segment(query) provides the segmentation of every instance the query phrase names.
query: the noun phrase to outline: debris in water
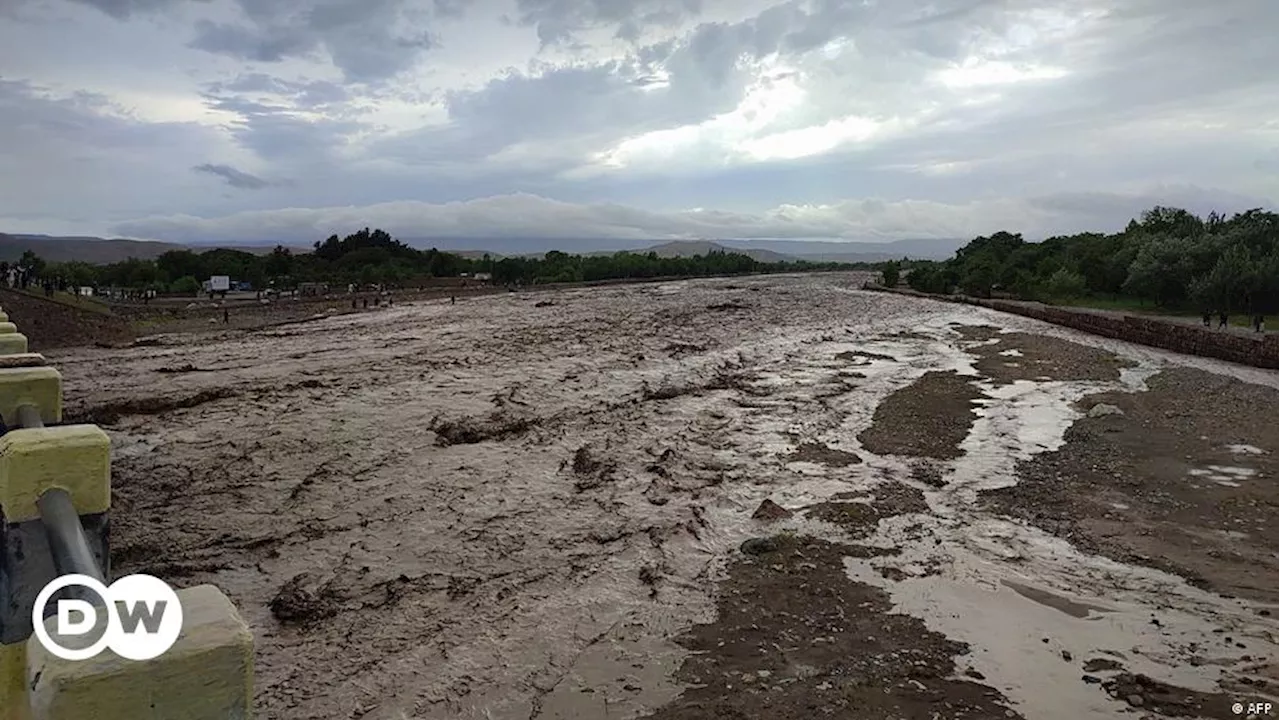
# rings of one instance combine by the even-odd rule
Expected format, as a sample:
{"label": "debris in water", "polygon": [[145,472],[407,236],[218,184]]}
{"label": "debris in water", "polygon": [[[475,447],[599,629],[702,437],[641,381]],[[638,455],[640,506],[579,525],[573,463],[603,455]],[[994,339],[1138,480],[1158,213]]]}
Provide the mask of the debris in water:
{"label": "debris in water", "polygon": [[577,476],[574,483],[575,491],[582,492],[602,486],[613,479],[613,474],[616,469],[616,463],[598,458],[589,445],[583,445],[575,452],[571,465],[573,473]]}
{"label": "debris in water", "polygon": [[1098,418],[1115,415],[1122,416],[1125,414],[1123,410],[1117,406],[1105,403],[1098,403],[1091,407],[1087,414],[1089,418]]}
{"label": "debris in water", "polygon": [[781,548],[782,544],[776,537],[763,537],[759,538],[752,538],[745,541],[740,545],[740,551],[745,554],[750,555],[761,555],[776,551]]}
{"label": "debris in water", "polygon": [[820,442],[806,442],[798,446],[795,451],[783,458],[787,462],[805,462],[826,465],[830,467],[843,467],[863,463],[862,459],[857,454],[832,448]]}
{"label": "debris in water", "polygon": [[770,499],[765,499],[760,504],[752,516],[753,519],[767,521],[774,521],[786,519],[792,517],[794,513],[782,507]]}
{"label": "debris in water", "polygon": [[429,429],[437,434],[437,444],[443,446],[477,443],[492,439],[501,439],[525,433],[536,424],[535,420],[528,417],[510,415],[500,410],[482,418],[468,416],[453,420],[443,420],[437,417],[432,420]]}
{"label": "debris in water", "polygon": [[309,573],[300,573],[284,584],[269,604],[272,615],[282,622],[305,622],[332,616],[337,612],[336,604],[329,593],[328,586],[320,583],[316,577]]}

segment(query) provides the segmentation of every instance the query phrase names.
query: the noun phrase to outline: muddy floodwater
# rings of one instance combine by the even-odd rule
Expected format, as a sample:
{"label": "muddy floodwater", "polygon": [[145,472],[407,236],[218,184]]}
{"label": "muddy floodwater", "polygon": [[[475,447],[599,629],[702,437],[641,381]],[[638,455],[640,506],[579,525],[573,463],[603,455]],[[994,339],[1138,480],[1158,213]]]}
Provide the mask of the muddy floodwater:
{"label": "muddy floodwater", "polygon": [[100,423],[113,435],[113,573],[149,572],[180,586],[214,582],[232,597],[257,635],[256,700],[259,718],[550,720],[554,718],[985,718],[1238,717],[1231,704],[1277,699],[1277,374],[1105,340],[978,308],[861,291],[862,275],[824,274],[687,281],[425,301],[262,330],[162,336],[130,348],[50,352],[64,376],[69,420]]}

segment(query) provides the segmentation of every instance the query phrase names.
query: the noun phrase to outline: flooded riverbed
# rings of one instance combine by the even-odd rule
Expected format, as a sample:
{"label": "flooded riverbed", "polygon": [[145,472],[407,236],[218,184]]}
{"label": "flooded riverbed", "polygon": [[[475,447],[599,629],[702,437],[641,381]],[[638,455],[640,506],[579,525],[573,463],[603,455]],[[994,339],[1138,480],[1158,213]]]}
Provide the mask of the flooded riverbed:
{"label": "flooded riverbed", "polygon": [[[1197,530],[1207,552],[1247,540],[1274,550],[1276,521],[1276,375],[1090,337],[982,309],[858,291],[862,276],[826,274],[623,286],[425,302],[262,331],[170,336],[144,347],[50,353],[65,377],[69,416],[106,425],[114,441],[114,572],[150,572],[179,585],[215,582],[235,600],[257,635],[257,703],[261,718],[525,718],[730,717],[739,703],[772,704],[767,717],[925,717],[928,704],[952,699],[965,717],[1121,717],[1136,705],[1162,715],[1129,675],[1205,695],[1190,716],[1230,717],[1228,698],[1275,696],[1275,597],[1226,589],[1230,576],[1187,582],[1201,565],[1195,549],[1153,560],[1115,546],[1122,531],[1032,516],[1016,494],[1042,475],[1035,458],[1069,456],[1071,428],[1097,428],[1095,442],[1152,432],[1127,421],[1143,411],[1091,419],[1081,400],[1099,392],[1141,397],[1171,365],[1214,376],[1251,401],[1257,435],[1198,423],[1206,447],[1247,447],[1258,452],[1179,458],[1178,467],[1112,453],[1134,470],[1105,500],[1137,513],[1171,492],[1157,484],[1195,467],[1243,468],[1212,490],[1216,515]],[[726,629],[727,597],[741,597],[744,628],[826,613],[893,619],[880,640],[803,623],[780,636],[752,637],[736,656],[741,628]],[[818,542],[745,555],[737,548],[752,537],[780,537]],[[925,675],[896,670],[914,646],[930,661]],[[751,517],[765,498],[795,514],[772,521]],[[801,584],[845,601],[782,597]],[[1275,557],[1253,571],[1276,587]],[[917,385],[928,372],[956,374],[943,384]],[[954,436],[954,453],[924,450]],[[847,665],[854,656],[876,657],[874,668]],[[876,414],[891,396],[904,410]],[[790,572],[794,582],[774,582],[769,572]],[[1162,533],[1153,509],[1140,518]]]}

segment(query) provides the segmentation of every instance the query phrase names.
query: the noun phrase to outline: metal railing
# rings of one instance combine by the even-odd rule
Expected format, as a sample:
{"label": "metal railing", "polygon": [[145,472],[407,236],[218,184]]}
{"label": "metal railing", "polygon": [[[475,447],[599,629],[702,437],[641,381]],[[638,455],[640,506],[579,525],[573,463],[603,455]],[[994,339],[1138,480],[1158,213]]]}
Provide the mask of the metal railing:
{"label": "metal railing", "polygon": [[[61,376],[37,354],[28,352],[26,339],[0,310],[0,474],[0,720],[135,720],[142,717],[182,717],[191,720],[244,720],[252,715],[253,635],[229,598],[211,584],[172,590],[181,605],[191,608],[169,643],[180,644],[178,664],[165,667],[169,657],[164,652],[121,664],[120,659],[134,657],[127,651],[98,660],[98,654],[70,658],[49,645],[70,649],[48,635],[49,618],[58,614],[58,599],[79,600],[113,613],[109,543],[110,481],[110,438],[94,425],[62,425]],[[52,581],[72,574],[94,579],[97,590],[71,581],[50,597],[39,597]],[[78,629],[61,636],[61,618],[52,633],[79,644]],[[109,643],[101,653],[119,649]]]}
{"label": "metal railing", "polygon": [[[106,584],[107,578],[95,559],[83,526],[69,493],[61,488],[49,488],[38,497],[37,504],[48,542],[54,568],[59,575],[78,574],[88,576]],[[18,427],[26,429],[44,428],[44,424],[38,407],[29,404],[20,406],[17,410]]]}

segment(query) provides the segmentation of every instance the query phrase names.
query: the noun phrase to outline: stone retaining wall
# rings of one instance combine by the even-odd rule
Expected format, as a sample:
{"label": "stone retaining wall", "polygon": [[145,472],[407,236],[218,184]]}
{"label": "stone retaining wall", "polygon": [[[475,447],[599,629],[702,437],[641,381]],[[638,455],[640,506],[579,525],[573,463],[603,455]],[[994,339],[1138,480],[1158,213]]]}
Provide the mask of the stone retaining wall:
{"label": "stone retaining wall", "polygon": [[1278,368],[1278,339],[1276,334],[1252,336],[1231,332],[1222,332],[1196,325],[1140,316],[1057,307],[1029,302],[975,298],[957,295],[949,296],[930,295],[911,291],[868,285],[867,289],[888,291],[936,300],[975,305],[1024,316],[1097,335],[1188,354],[1224,360],[1251,366],[1272,369]]}

